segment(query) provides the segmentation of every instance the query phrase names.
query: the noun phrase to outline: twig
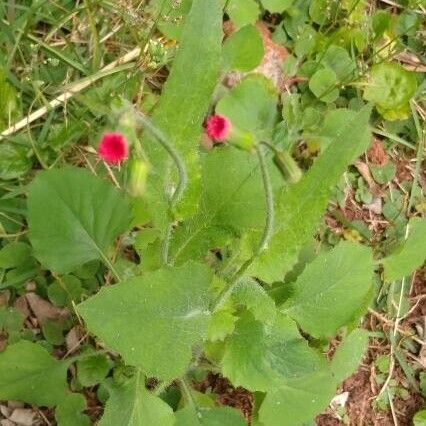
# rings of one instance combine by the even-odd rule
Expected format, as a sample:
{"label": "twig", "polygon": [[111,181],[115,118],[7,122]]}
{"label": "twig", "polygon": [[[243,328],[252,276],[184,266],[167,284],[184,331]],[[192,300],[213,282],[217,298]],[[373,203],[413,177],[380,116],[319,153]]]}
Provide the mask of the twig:
{"label": "twig", "polygon": [[391,410],[392,418],[393,418],[394,426],[399,426],[399,425],[396,414],[393,402],[393,398],[389,391],[390,390],[387,390],[388,398]]}

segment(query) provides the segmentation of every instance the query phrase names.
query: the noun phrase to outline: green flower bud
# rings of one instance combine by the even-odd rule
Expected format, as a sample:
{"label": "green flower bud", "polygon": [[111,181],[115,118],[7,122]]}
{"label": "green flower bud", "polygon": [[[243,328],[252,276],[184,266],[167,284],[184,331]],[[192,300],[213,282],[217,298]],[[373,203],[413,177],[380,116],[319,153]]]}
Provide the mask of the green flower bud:
{"label": "green flower bud", "polygon": [[146,181],[150,167],[148,163],[140,158],[134,158],[130,161],[129,168],[129,179],[127,188],[130,195],[134,197],[138,197],[143,195],[145,188]]}
{"label": "green flower bud", "polygon": [[228,142],[233,145],[243,150],[247,151],[251,151],[254,149],[256,142],[255,138],[252,133],[247,131],[243,131],[234,127],[232,127],[228,138]]}
{"label": "green flower bud", "polygon": [[292,183],[296,183],[300,180],[302,176],[302,172],[298,165],[291,155],[287,151],[283,151],[279,152],[277,151],[274,156],[273,159],[274,164],[276,165],[283,177],[286,182]]}

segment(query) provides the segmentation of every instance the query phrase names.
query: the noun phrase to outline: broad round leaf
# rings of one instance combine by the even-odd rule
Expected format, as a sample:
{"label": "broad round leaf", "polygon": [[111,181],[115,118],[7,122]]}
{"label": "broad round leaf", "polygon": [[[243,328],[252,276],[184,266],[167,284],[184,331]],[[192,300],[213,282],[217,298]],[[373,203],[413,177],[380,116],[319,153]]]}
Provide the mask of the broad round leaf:
{"label": "broad round leaf", "polygon": [[288,9],[293,4],[294,0],[262,0],[262,4],[265,9],[272,13],[281,13]]}
{"label": "broad round leaf", "polygon": [[223,48],[223,55],[226,68],[231,70],[250,71],[257,67],[262,60],[264,53],[263,41],[258,29],[253,25],[247,25],[231,35],[225,42]]}
{"label": "broad round leaf", "polygon": [[343,340],[339,345],[332,359],[331,368],[337,382],[340,383],[355,372],[359,365],[368,346],[368,332],[363,329],[356,329],[343,339]]}
{"label": "broad round leaf", "polygon": [[0,179],[8,180],[17,178],[28,172],[31,168],[32,164],[28,157],[26,150],[19,146],[3,142],[0,146]]}
{"label": "broad round leaf", "polygon": [[372,286],[373,263],[371,249],[362,245],[346,242],[342,242],[329,252],[322,253],[312,262],[308,264],[292,288],[292,295],[283,306],[282,310],[298,322],[303,330],[315,337],[332,336],[339,328],[352,322],[361,315],[371,292]]}
{"label": "broad round leaf", "polygon": [[299,426],[311,420],[318,414],[325,409],[334,395],[336,390],[336,383],[328,370],[323,370],[310,375],[288,380],[280,387],[273,391],[268,392],[260,408],[259,415],[260,420],[264,425],[273,426],[283,426],[283,420],[285,419],[285,426]]}
{"label": "broad round leaf", "polygon": [[167,267],[107,288],[103,287],[98,294],[77,306],[77,310],[86,322],[88,329],[101,339],[110,347],[122,355],[127,364],[142,367],[147,374],[165,380],[171,380],[183,375],[191,360],[192,346],[201,341],[205,337],[210,313],[208,309],[209,300],[207,295],[212,276],[208,266],[192,263],[188,263],[181,267]]}
{"label": "broad round leaf", "polygon": [[394,63],[383,63],[373,66],[371,70],[370,77],[364,92],[364,98],[369,101],[373,102],[384,117],[391,120],[408,118],[409,112],[409,101],[416,91],[417,84],[415,74],[404,69],[401,65]]}
{"label": "broad round leaf", "polygon": [[166,403],[159,398],[148,391],[145,386],[145,380],[139,372],[133,378],[120,386],[108,383],[109,397],[106,404],[104,413],[99,423],[99,426],[172,426],[175,422],[173,411]]}
{"label": "broad round leaf", "polygon": [[25,341],[21,341],[13,345],[8,346],[5,351],[0,354],[0,399],[5,400],[18,400],[32,404],[51,407],[59,403],[66,395],[68,388],[66,378],[69,362],[61,362],[52,357],[43,347],[38,344]]}
{"label": "broad round leaf", "polygon": [[248,24],[254,24],[257,20],[260,13],[259,7],[255,0],[229,0],[228,5],[226,10],[231,20],[238,28],[244,26]]}
{"label": "broad round leaf", "polygon": [[220,100],[216,107],[216,111],[228,117],[235,126],[244,131],[249,131],[254,133],[260,140],[270,140],[272,129],[277,118],[277,110],[276,105],[277,99],[277,95],[270,81],[261,75],[251,75],[242,80],[238,85]]}
{"label": "broad round leaf", "polygon": [[313,94],[318,98],[324,102],[329,103],[334,101],[339,97],[339,92],[336,86],[338,80],[335,72],[332,69],[327,68],[316,71],[309,81],[309,87]]}
{"label": "broad round leaf", "polygon": [[69,273],[90,260],[100,259],[104,261],[107,257],[106,252],[116,237],[128,229],[131,220],[129,204],[125,196],[108,182],[95,176],[85,169],[67,168],[60,170],[51,170],[39,173],[29,187],[28,208],[29,237],[34,249],[35,256],[46,267],[59,273]]}
{"label": "broad round leaf", "polygon": [[176,422],[174,426],[247,426],[240,412],[233,408],[225,406],[209,408],[200,408],[196,411],[193,407],[189,406],[176,412]]}
{"label": "broad round leaf", "polygon": [[289,318],[281,314],[277,318],[276,323],[269,327],[255,320],[253,316],[246,312],[236,324],[234,333],[226,340],[222,365],[223,374],[230,379],[235,386],[241,386],[253,391],[267,391],[278,387],[287,380],[308,375],[325,367],[325,359],[318,353],[309,347],[305,339],[301,337],[294,322]]}

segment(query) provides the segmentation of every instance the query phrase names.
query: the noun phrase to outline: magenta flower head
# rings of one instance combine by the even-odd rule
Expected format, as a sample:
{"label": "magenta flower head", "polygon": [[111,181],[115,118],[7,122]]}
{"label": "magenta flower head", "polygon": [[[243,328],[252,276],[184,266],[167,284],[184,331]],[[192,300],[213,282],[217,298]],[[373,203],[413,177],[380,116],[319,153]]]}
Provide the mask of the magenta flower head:
{"label": "magenta flower head", "polygon": [[217,142],[221,142],[225,141],[228,137],[232,128],[230,120],[226,117],[220,114],[216,114],[211,116],[207,119],[206,128],[206,132],[209,138]]}
{"label": "magenta flower head", "polygon": [[128,158],[128,144],[126,138],[120,133],[116,133],[113,132],[104,134],[99,145],[98,150],[99,157],[107,163],[113,165],[119,163]]}

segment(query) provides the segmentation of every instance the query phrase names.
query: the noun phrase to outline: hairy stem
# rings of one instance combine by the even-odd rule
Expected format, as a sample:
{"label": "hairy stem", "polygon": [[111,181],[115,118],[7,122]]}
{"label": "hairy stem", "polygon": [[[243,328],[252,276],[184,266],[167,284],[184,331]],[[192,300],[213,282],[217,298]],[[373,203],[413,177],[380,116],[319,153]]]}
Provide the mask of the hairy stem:
{"label": "hairy stem", "polygon": [[[188,178],[185,164],[177,150],[174,147],[163,132],[154,125],[146,116],[141,113],[138,113],[137,118],[151,134],[162,146],[170,156],[174,163],[178,172],[179,179],[178,184],[170,199],[170,207],[174,208],[179,201],[188,183]],[[168,226],[166,231],[162,248],[162,260],[164,265],[168,264],[170,240],[172,235],[173,225],[171,222]]]}
{"label": "hairy stem", "polygon": [[258,157],[262,178],[265,196],[266,206],[266,220],[262,236],[260,241],[252,256],[246,261],[243,264],[234,275],[227,286],[219,297],[213,308],[213,312],[219,310],[228,299],[238,284],[240,279],[256,258],[265,250],[266,250],[273,235],[274,225],[274,206],[273,191],[271,182],[265,159],[264,151],[262,147],[259,143],[256,147],[256,153]]}

